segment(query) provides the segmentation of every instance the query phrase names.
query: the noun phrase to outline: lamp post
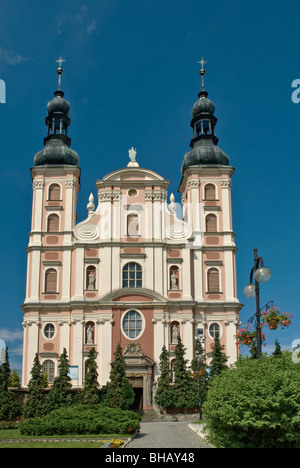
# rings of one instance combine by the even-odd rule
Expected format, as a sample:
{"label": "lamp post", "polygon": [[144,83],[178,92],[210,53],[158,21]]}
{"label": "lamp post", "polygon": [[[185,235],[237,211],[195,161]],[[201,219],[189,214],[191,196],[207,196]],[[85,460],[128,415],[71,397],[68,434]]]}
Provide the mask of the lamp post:
{"label": "lamp post", "polygon": [[202,373],[202,368],[205,362],[205,358],[203,361],[203,354],[205,354],[205,336],[195,336],[195,340],[197,348],[197,354],[198,354],[197,358],[199,366],[199,418],[201,421],[203,417],[202,410],[203,402],[203,398]]}
{"label": "lamp post", "polygon": [[[262,257],[257,255],[257,250],[255,247],[254,252],[254,265],[251,270],[250,277],[250,283],[244,289],[244,293],[246,297],[251,298],[256,298],[256,327],[257,349],[257,358],[261,358],[262,348],[261,328],[260,317],[260,312],[259,289],[259,283],[263,283],[269,280],[271,276],[270,270],[264,266]],[[253,273],[255,282],[253,285]]]}

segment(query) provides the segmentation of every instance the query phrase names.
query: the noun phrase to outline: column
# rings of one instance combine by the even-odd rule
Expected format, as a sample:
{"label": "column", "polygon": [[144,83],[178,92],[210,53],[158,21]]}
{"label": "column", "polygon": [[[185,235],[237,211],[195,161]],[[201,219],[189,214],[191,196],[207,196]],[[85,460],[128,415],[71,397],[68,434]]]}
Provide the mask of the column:
{"label": "column", "polygon": [[64,250],[63,254],[62,281],[62,301],[69,301],[71,292],[70,290],[71,286],[71,249],[66,249],[68,250]]}
{"label": "column", "polygon": [[101,352],[100,362],[101,376],[101,382],[100,380],[101,385],[105,385],[109,381],[111,368],[111,363],[113,358],[112,355],[112,314],[109,314],[111,318],[107,317],[102,319],[101,332],[100,344]]}
{"label": "column", "polygon": [[43,208],[44,196],[44,189],[45,183],[44,179],[35,179],[33,183],[33,187],[34,193],[33,191],[34,199],[33,207],[32,222],[32,231],[42,231]]}
{"label": "column", "polygon": [[191,275],[190,254],[190,250],[188,249],[182,249],[182,256],[183,260],[182,267],[182,281],[183,299],[192,299],[191,292]]}
{"label": "column", "polygon": [[75,282],[75,295],[72,300],[83,300],[84,280],[84,246],[77,246],[76,251],[76,261]]}
{"label": "column", "polygon": [[202,266],[203,259],[203,255],[201,250],[196,250],[193,252],[194,258],[194,288],[195,300],[199,302],[203,302],[204,301],[203,292],[203,264]]}
{"label": "column", "polygon": [[83,338],[84,334],[83,325],[79,318],[72,320],[72,365],[78,366],[78,385],[82,387],[84,378],[83,373]]}

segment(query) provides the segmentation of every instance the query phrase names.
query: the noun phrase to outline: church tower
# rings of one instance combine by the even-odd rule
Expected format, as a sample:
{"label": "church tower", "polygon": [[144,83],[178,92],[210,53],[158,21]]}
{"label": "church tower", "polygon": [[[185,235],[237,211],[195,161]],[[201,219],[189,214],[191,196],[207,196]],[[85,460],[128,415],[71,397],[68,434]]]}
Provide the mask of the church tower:
{"label": "church tower", "polygon": [[[203,59],[200,74],[202,81],[202,87],[197,100],[192,109],[192,118],[190,126],[193,130],[193,137],[190,144],[191,150],[184,157],[182,168],[182,178],[179,189],[182,196],[183,216],[185,221],[192,226],[194,237],[193,259],[194,265],[194,299],[197,304],[196,320],[202,321],[205,329],[209,336],[215,336],[216,330],[226,345],[226,353],[232,361],[237,352],[234,337],[239,320],[239,311],[242,306],[237,299],[236,260],[235,256],[237,249],[234,240],[234,234],[232,226],[231,185],[231,177],[235,169],[229,165],[229,158],[218,145],[218,139],[215,133],[217,119],[214,114],[215,105],[208,97],[204,84],[205,71],[203,67]],[[222,326],[218,326],[218,320],[222,322]]]}
{"label": "church tower", "polygon": [[[64,94],[61,88],[62,67],[60,59],[58,71],[58,88],[54,94],[54,98],[48,103],[46,120],[47,134],[44,140],[44,148],[34,156],[34,165],[31,170],[33,189],[32,222],[27,251],[28,255],[26,299],[23,306],[24,320],[23,384],[27,384],[30,377],[31,366],[35,355],[38,351],[41,357],[53,356],[54,345],[43,341],[47,335],[51,336],[53,328],[49,325],[42,335],[40,331],[44,322],[49,316],[54,308],[57,314],[57,302],[62,312],[71,297],[71,264],[73,231],[76,221],[76,215],[77,193],[80,187],[80,172],[78,155],[71,147],[71,140],[68,135],[68,130],[71,123],[69,115],[70,105],[64,98]],[[68,350],[67,341],[60,340],[59,350],[63,351],[64,344]]]}

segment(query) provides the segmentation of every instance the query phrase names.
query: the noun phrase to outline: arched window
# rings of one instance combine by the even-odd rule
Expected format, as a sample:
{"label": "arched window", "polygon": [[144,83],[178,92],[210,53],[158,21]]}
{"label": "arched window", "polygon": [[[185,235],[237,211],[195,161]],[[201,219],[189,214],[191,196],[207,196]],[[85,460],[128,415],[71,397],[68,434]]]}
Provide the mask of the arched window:
{"label": "arched window", "polygon": [[86,270],[86,289],[89,290],[96,290],[96,268],[93,266],[88,266]]}
{"label": "arched window", "polygon": [[139,222],[138,215],[136,214],[129,214],[127,217],[127,236],[132,237],[138,237],[139,235]]}
{"label": "arched window", "polygon": [[212,214],[208,214],[206,217],[206,232],[217,232],[217,219],[216,215]]}
{"label": "arched window", "polygon": [[59,185],[57,184],[52,184],[49,189],[49,201],[60,201],[61,199],[61,190]]}
{"label": "arched window", "polygon": [[49,269],[46,271],[45,278],[45,292],[48,293],[56,293],[57,291],[57,271],[54,269]]}
{"label": "arched window", "polygon": [[48,383],[51,384],[54,382],[55,372],[55,364],[54,362],[50,360],[47,360],[43,362],[42,366],[42,370],[43,374],[47,374]]}
{"label": "arched window", "polygon": [[216,198],[216,193],[215,186],[212,184],[207,184],[205,187],[205,200],[215,200]]}
{"label": "arched window", "polygon": [[123,288],[141,288],[142,286],[142,267],[138,264],[133,262],[125,265],[123,269]]}
{"label": "arched window", "polygon": [[58,232],[59,230],[59,216],[55,214],[51,214],[48,218],[47,227],[47,232]]}
{"label": "arched window", "polygon": [[220,291],[219,286],[219,273],[218,269],[212,268],[210,269],[209,269],[207,274],[208,284],[208,292],[218,292]]}

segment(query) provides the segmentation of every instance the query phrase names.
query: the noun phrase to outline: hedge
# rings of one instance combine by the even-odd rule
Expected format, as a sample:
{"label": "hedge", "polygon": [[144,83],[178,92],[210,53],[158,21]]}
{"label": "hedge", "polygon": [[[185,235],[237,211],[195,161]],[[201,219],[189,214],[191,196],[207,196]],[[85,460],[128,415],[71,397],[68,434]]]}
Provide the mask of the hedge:
{"label": "hedge", "polygon": [[209,436],[208,440],[217,447],[222,448],[300,448],[300,364],[293,362],[291,353],[285,352],[282,357],[263,357],[258,360],[242,359],[233,367],[213,379],[207,400],[204,405],[204,412]]}
{"label": "hedge", "polygon": [[135,412],[105,407],[98,404],[89,406],[81,405],[54,410],[46,416],[29,419],[20,424],[20,428],[21,434],[33,436],[71,435],[94,434],[92,435],[103,434],[130,434],[135,432],[139,429],[141,417]]}

